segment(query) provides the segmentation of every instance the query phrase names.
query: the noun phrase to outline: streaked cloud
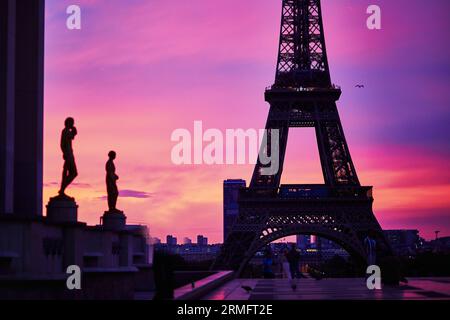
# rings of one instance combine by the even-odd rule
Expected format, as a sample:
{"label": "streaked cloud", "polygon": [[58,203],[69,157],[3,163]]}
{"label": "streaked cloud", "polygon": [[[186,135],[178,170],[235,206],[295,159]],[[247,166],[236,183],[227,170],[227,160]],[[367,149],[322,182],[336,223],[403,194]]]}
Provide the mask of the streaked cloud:
{"label": "streaked cloud", "polygon": [[[126,190],[120,190],[119,193],[119,197],[126,198],[130,198],[145,199],[149,198],[153,196],[153,194],[147,192],[134,190],[124,189]],[[107,198],[107,196],[102,196],[98,198],[102,200],[106,200]]]}

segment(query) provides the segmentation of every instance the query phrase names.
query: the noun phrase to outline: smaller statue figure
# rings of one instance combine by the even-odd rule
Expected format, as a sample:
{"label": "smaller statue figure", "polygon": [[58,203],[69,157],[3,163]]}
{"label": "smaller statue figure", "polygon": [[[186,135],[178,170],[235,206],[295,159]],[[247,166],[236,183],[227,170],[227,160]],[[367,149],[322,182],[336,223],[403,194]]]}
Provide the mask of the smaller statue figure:
{"label": "smaller statue figure", "polygon": [[119,194],[117,184],[117,180],[120,178],[116,175],[116,171],[114,161],[116,158],[116,152],[111,150],[108,154],[109,159],[106,164],[105,169],[106,167],[106,177],[107,195],[109,212],[119,212],[116,207],[117,200]]}
{"label": "smaller statue figure", "polygon": [[74,124],[74,119],[70,117],[65,120],[65,127],[61,134],[60,146],[63,154],[64,163],[62,177],[61,187],[59,191],[59,197],[70,198],[65,193],[66,188],[71,184],[78,174],[77,169],[75,162],[74,154],[72,146],[72,142],[77,134],[77,130]]}

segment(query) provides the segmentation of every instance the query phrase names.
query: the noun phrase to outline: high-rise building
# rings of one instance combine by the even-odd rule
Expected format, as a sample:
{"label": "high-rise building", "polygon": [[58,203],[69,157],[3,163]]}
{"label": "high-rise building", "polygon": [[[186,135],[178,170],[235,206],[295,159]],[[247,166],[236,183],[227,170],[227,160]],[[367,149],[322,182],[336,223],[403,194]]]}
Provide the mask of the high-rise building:
{"label": "high-rise building", "polygon": [[223,224],[224,228],[223,232],[225,241],[239,213],[238,200],[239,188],[246,188],[246,181],[241,179],[229,179],[224,181],[223,186],[223,203],[224,207],[223,212]]}
{"label": "high-rise building", "polygon": [[168,246],[173,246],[177,245],[177,238],[172,236],[173,235],[167,235],[166,242]]}
{"label": "high-rise building", "polygon": [[208,242],[208,238],[203,236],[204,235],[198,235],[197,238],[197,245],[200,246],[207,246]]}
{"label": "high-rise building", "polygon": [[186,237],[183,239],[183,244],[186,245],[192,244],[192,240],[190,238]]}

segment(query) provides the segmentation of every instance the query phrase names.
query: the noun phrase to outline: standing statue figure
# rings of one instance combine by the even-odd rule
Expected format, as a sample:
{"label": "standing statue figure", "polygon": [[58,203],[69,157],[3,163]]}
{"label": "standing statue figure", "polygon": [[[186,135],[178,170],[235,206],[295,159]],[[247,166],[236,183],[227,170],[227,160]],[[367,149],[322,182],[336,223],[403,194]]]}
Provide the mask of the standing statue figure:
{"label": "standing statue figure", "polygon": [[116,152],[111,150],[108,154],[109,159],[106,164],[105,169],[106,167],[106,180],[107,192],[108,204],[109,212],[119,212],[116,207],[117,200],[119,194],[117,184],[117,180],[120,178],[116,175],[116,171],[114,161],[116,157]]}
{"label": "standing statue figure", "polygon": [[66,188],[71,184],[78,174],[73,151],[72,146],[72,142],[77,134],[77,130],[74,124],[74,119],[70,117],[65,120],[65,127],[62,132],[61,137],[60,146],[63,154],[64,164],[63,170],[62,177],[61,187],[59,191],[59,196],[69,198],[65,193]]}

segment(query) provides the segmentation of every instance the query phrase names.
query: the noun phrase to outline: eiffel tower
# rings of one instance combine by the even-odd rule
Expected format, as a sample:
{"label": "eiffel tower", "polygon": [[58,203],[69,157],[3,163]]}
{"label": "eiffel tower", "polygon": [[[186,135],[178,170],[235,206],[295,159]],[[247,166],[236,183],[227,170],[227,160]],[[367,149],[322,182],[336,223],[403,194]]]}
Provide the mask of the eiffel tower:
{"label": "eiffel tower", "polygon": [[[311,234],[332,240],[344,248],[363,265],[367,263],[364,242],[369,233],[377,239],[377,257],[393,254],[372,211],[372,186],[361,186],[347,144],[336,105],[342,90],[331,82],[324,35],[320,0],[282,0],[282,15],[278,57],[275,83],[265,91],[265,100],[271,105],[266,127],[269,142],[274,129],[278,129],[279,141],[276,150],[271,150],[270,144],[260,146],[266,153],[279,152],[279,170],[271,175],[263,175],[263,169],[270,165],[265,165],[258,159],[249,188],[241,188],[238,199],[239,214],[222,248],[221,252],[213,265],[213,269],[233,269],[241,272],[252,257],[267,244],[284,237],[300,234]],[[315,127],[322,170],[325,184],[320,185],[280,185],[289,129],[293,127]]]}

